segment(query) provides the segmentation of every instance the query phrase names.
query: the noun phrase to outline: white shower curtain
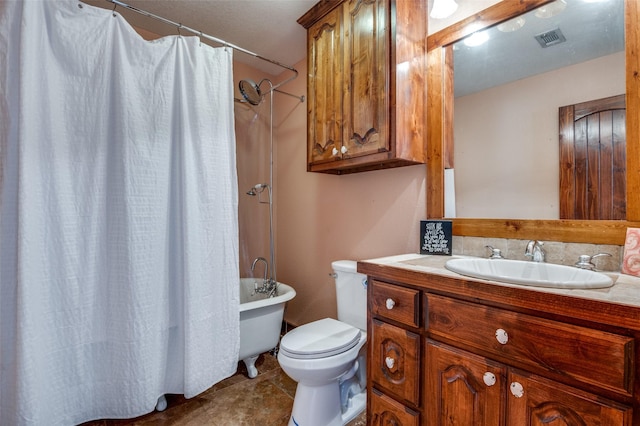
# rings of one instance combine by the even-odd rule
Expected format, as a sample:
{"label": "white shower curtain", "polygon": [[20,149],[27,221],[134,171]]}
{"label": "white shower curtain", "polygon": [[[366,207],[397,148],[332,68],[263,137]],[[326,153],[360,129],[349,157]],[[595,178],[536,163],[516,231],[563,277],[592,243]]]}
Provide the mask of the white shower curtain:
{"label": "white shower curtain", "polygon": [[71,0],[23,1],[0,1],[0,425],[71,425],[98,418],[128,418],[152,411],[160,394],[177,393],[192,397],[236,371],[239,345],[237,183],[236,175],[231,52],[202,45],[196,37],[166,37],[153,42],[143,41],[120,15]]}

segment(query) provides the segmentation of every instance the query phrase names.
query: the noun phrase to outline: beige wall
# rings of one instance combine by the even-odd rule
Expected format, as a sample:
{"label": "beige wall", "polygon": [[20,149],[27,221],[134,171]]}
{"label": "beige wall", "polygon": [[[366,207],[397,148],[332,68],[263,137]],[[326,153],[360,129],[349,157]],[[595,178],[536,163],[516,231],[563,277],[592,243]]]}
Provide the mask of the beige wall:
{"label": "beige wall", "polygon": [[457,217],[494,217],[552,219],[559,218],[559,129],[558,107],[625,93],[625,63],[624,52],[615,54],[556,70],[456,99],[454,135],[455,141],[455,181]]}
{"label": "beige wall", "polygon": [[[275,191],[277,226],[277,260],[278,280],[291,285],[297,290],[297,296],[288,305],[285,319],[296,326],[320,318],[336,315],[334,282],[330,276],[332,261],[343,259],[364,259],[419,250],[419,221],[425,217],[425,167],[421,165],[394,169],[339,176],[306,172],[306,110],[309,105],[283,95],[276,95],[276,176]],[[296,94],[306,94],[306,60],[294,65],[300,72],[300,77],[281,88]]]}

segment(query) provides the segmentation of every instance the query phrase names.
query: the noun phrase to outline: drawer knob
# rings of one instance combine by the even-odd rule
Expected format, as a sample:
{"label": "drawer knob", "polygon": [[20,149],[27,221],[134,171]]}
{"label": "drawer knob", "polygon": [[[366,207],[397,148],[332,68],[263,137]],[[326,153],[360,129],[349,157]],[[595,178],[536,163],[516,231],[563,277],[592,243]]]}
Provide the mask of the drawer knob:
{"label": "drawer knob", "polygon": [[343,145],[340,150],[340,151],[342,154],[346,154],[348,151],[347,147]]}
{"label": "drawer knob", "polygon": [[508,340],[508,333],[503,329],[497,329],[495,333],[495,336],[498,342],[503,345],[507,344]]}
{"label": "drawer knob", "polygon": [[332,150],[332,155],[334,156],[338,156],[339,154],[339,153],[338,149],[334,147]]}
{"label": "drawer knob", "polygon": [[394,358],[388,357],[385,358],[385,363],[388,369],[392,369],[394,367],[395,363],[395,362]]}
{"label": "drawer knob", "polygon": [[396,304],[394,300],[390,298],[388,298],[385,303],[388,310],[392,310]]}
{"label": "drawer knob", "polygon": [[510,386],[510,390],[513,395],[517,398],[521,398],[524,394],[524,389],[522,385],[518,382],[512,382]]}
{"label": "drawer knob", "polygon": [[483,376],[483,380],[486,385],[490,387],[491,386],[495,385],[496,381],[496,378],[494,374],[490,372],[485,372]]}

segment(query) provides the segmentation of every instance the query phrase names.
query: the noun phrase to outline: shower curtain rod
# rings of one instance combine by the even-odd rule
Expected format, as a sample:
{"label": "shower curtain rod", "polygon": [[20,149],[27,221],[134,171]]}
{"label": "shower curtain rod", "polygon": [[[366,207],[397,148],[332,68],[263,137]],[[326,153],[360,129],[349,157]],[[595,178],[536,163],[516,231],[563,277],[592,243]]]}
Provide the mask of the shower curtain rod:
{"label": "shower curtain rod", "polygon": [[183,29],[193,34],[220,44],[256,58],[270,63],[290,71],[294,73],[294,75],[272,87],[269,91],[274,91],[298,98],[300,98],[302,103],[304,98],[285,92],[275,89],[295,79],[299,74],[297,70],[291,66],[286,65],[274,60],[262,56],[258,54],[223,40],[186,26],[182,24],[129,5],[118,0],[105,0],[112,3],[143,15],[160,21],[178,28],[178,32]]}

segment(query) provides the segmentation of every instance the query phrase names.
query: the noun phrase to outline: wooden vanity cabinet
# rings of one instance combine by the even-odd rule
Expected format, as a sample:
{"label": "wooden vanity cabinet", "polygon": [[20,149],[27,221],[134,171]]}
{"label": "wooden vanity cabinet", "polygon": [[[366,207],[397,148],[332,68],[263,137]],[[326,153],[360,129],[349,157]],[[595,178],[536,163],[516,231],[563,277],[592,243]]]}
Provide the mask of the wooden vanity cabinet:
{"label": "wooden vanity cabinet", "polygon": [[[490,284],[471,283],[486,290],[476,294],[466,286],[469,282],[461,280],[457,287],[463,290],[460,295],[452,292],[457,280],[425,274],[423,278],[400,279],[398,274],[382,267],[378,275],[369,274],[368,302],[369,306],[368,417],[373,424],[470,425],[478,426],[549,425],[629,426],[634,424],[633,409],[637,404],[635,338],[637,331],[621,329],[611,324],[587,323],[582,319],[560,318],[552,312],[533,311],[499,302],[499,296],[485,302],[481,294],[491,294]],[[506,289],[515,294],[512,300],[518,300],[518,290]],[[537,294],[529,292],[526,296],[534,301]],[[559,303],[572,303],[566,298],[559,298]]]}
{"label": "wooden vanity cabinet", "polygon": [[340,174],[425,163],[426,93],[426,67],[427,1],[364,0],[320,1],[297,21],[307,29],[308,59],[308,105],[307,169],[311,172]]}

